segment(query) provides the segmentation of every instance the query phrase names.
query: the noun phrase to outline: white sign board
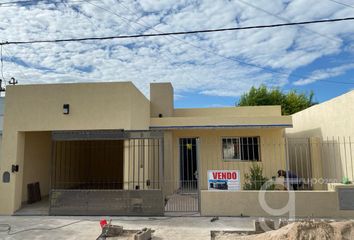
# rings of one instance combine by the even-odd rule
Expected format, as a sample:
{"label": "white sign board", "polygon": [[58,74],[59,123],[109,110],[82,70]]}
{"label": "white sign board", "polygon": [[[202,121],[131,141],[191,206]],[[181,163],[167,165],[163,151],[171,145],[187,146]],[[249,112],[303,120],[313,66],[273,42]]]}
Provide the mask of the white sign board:
{"label": "white sign board", "polygon": [[208,170],[208,190],[216,190],[231,191],[240,190],[240,171],[238,170]]}

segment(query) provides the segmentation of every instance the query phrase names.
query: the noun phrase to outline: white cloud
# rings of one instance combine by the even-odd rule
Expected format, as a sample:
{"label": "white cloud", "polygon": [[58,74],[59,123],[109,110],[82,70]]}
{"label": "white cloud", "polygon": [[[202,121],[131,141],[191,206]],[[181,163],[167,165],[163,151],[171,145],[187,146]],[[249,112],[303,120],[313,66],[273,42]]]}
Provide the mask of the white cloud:
{"label": "white cloud", "polygon": [[[298,68],[306,66],[319,59],[345,52],[354,55],[353,47],[344,43],[353,40],[354,24],[348,23],[333,23],[300,27],[291,27],[261,30],[253,30],[169,37],[98,41],[51,44],[16,45],[4,46],[4,73],[6,80],[14,75],[22,84],[35,83],[74,82],[91,81],[132,81],[147,95],[150,81],[171,81],[178,95],[182,95],[186,92],[195,92],[203,94],[221,96],[238,96],[253,85],[267,84],[271,86],[283,86],[289,83],[288,76]],[[268,0],[253,1],[252,4],[280,16],[278,18],[238,1],[221,0],[217,1],[208,0],[202,1],[186,0],[182,1],[160,0],[121,1],[113,0],[92,1],[91,3],[69,1],[65,4],[41,4],[23,7],[0,7],[0,41],[9,41],[119,35],[149,32],[155,32],[151,27],[161,31],[177,31],[238,26],[243,26],[284,22],[280,19],[298,21],[334,17],[347,17],[353,15],[351,9],[326,1],[310,0],[273,0],[271,5]],[[330,77],[344,71],[343,68],[330,71],[328,69],[315,71],[313,77],[296,81],[297,85],[309,83],[316,77],[322,79],[326,74]]]}
{"label": "white cloud", "polygon": [[175,1],[173,0],[140,0],[139,2],[144,11],[149,12],[156,12],[172,8],[175,4],[174,5]]}
{"label": "white cloud", "polygon": [[315,71],[307,78],[298,80],[299,81],[294,82],[294,85],[301,86],[301,85],[305,85],[321,80],[327,79],[331,77],[334,77],[339,76],[345,73],[349,70],[354,69],[354,64],[347,64],[337,67],[324,69]]}

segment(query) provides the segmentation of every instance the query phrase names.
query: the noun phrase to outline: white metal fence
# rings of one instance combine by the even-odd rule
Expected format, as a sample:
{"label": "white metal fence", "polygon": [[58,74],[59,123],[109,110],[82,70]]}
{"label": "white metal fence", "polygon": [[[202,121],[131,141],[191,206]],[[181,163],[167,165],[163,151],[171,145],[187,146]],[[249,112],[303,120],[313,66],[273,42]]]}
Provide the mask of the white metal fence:
{"label": "white metal fence", "polygon": [[[330,183],[354,182],[354,143],[350,137],[344,137],[320,138],[316,137],[306,138],[270,138],[254,136],[242,137],[220,137],[210,136],[198,139],[198,144],[189,139],[180,139],[178,146],[179,153],[175,156],[173,168],[165,178],[165,185],[168,193],[166,197],[167,203],[165,211],[198,211],[198,190],[208,190],[207,170],[238,170],[240,174],[240,190],[258,190],[266,180],[273,180],[277,185],[281,179],[284,188],[280,186],[271,186],[278,190],[289,188],[296,190],[327,190]],[[252,176],[251,171],[255,164],[262,169],[262,175]],[[198,157],[193,154],[194,149],[198,153]],[[194,166],[197,157],[198,167]]]}
{"label": "white metal fence", "polygon": [[354,162],[353,158],[354,154],[354,143],[350,137],[314,138],[288,138],[289,160],[289,170],[295,173],[296,175],[301,177],[304,183],[304,189],[306,185],[311,189],[316,188],[316,186],[326,185],[328,183],[351,182],[354,180]]}

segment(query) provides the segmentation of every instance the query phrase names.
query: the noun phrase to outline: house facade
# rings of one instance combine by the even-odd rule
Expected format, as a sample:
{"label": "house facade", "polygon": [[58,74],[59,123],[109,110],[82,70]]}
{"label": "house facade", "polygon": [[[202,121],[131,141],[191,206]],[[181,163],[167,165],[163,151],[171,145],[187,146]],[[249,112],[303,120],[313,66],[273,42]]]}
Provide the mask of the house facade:
{"label": "house facade", "polygon": [[115,83],[91,83],[28,85],[9,86],[6,93],[2,147],[0,165],[2,180],[0,184],[0,214],[13,214],[22,208],[39,188],[41,199],[48,199],[48,214],[57,215],[160,215],[167,211],[200,211],[201,191],[242,190],[246,181],[244,177],[254,162],[262,167],[264,174],[268,179],[276,175],[277,170],[286,168],[286,152],[283,147],[285,128],[293,127],[291,116],[282,116],[280,106],[175,109],[173,102],[173,86],[169,83],[151,83],[150,88],[150,101],[130,82],[117,82]]}

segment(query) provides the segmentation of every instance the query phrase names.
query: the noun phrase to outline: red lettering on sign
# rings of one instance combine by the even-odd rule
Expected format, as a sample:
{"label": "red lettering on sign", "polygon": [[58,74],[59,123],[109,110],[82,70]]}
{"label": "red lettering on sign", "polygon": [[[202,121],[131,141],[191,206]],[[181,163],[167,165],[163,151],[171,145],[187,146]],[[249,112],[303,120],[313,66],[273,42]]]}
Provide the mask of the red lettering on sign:
{"label": "red lettering on sign", "polygon": [[220,180],[237,179],[237,172],[212,172],[213,179]]}

